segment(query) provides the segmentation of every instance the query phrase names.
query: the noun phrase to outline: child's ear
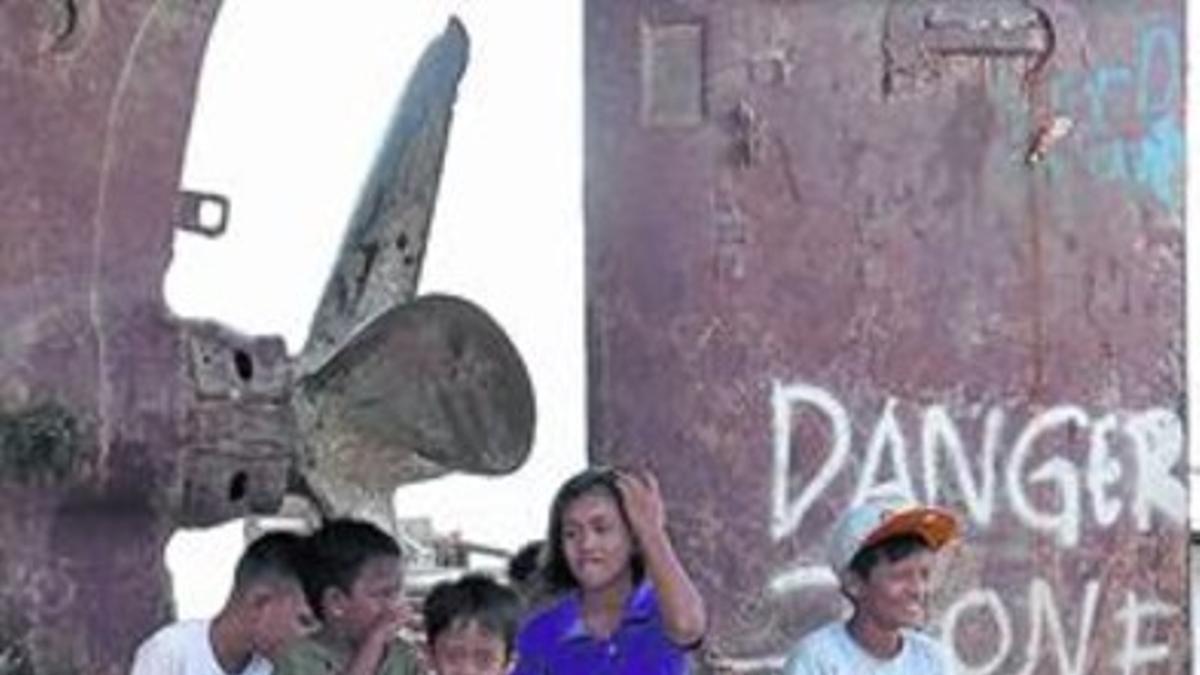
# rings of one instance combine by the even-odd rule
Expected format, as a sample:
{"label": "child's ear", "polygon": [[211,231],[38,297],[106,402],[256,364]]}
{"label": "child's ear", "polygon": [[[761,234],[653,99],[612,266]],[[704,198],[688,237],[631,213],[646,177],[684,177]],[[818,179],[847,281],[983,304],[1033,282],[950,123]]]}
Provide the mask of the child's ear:
{"label": "child's ear", "polygon": [[846,571],[840,575],[840,578],[842,591],[850,600],[855,601],[862,595],[864,582],[862,578],[856,573],[852,571]]}

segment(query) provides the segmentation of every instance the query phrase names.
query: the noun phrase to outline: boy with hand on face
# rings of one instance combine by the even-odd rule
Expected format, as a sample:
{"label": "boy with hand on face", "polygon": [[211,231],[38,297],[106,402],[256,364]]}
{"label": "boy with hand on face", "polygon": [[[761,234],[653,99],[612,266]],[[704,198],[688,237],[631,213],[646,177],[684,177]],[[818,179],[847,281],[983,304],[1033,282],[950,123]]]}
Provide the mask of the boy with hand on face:
{"label": "boy with hand on face", "polygon": [[423,613],[430,659],[435,675],[504,675],[510,671],[515,639],[522,613],[522,603],[516,592],[483,575],[474,574],[465,576],[454,582],[444,582],[435,586],[425,601]]}
{"label": "boy with hand on face", "polygon": [[397,635],[410,616],[402,605],[403,561],[399,547],[393,538],[371,523],[346,519],[327,522],[311,536],[302,577],[309,601],[322,625],[320,630],[287,651],[277,666],[276,675],[416,675],[422,673],[415,649]]}
{"label": "boy with hand on face", "polygon": [[896,493],[876,496],[849,511],[835,528],[830,545],[830,563],[841,584],[841,590],[854,607],[849,621],[830,623],[803,638],[794,649],[783,672],[789,675],[950,675],[956,671],[941,645],[916,630],[926,622],[926,605],[935,553],[958,536],[958,524],[953,514],[942,509],[917,504]]}
{"label": "boy with hand on face", "polygon": [[315,622],[303,592],[297,569],[301,562],[303,539],[296,534],[276,532],[264,535],[249,545],[235,568],[233,589],[225,605],[214,619],[180,621],[161,629],[140,646],[134,658],[131,675],[271,675],[271,662],[291,643],[313,629]]}

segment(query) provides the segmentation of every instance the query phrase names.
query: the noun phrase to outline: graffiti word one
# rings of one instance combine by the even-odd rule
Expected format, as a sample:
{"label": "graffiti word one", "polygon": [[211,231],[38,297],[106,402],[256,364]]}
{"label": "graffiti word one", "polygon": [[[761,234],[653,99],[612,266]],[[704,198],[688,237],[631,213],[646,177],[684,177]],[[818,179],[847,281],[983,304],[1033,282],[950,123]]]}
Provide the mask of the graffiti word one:
{"label": "graffiti word one", "polygon": [[[1144,600],[1132,591],[1127,591],[1121,606],[1112,616],[1103,616],[1100,611],[1101,586],[1095,579],[1086,583],[1079,598],[1076,625],[1067,626],[1051,583],[1035,577],[1030,584],[1026,604],[1029,618],[1021,624],[1029,627],[1022,643],[1016,643],[1012,612],[997,590],[985,587],[971,590],[957,598],[942,616],[940,622],[942,638],[958,663],[957,672],[963,675],[989,675],[1000,671],[1013,655],[1024,663],[1016,673],[1027,675],[1046,663],[1054,664],[1056,672],[1065,675],[1082,675],[1102,665],[1104,671],[1129,675],[1170,657],[1170,645],[1147,638],[1156,621],[1179,616],[1179,608],[1156,600]],[[960,630],[967,621],[985,621],[993,628],[988,644],[980,644],[977,638],[967,645],[960,644]],[[1096,645],[1093,638],[1103,621],[1116,621],[1119,640],[1113,644]],[[1093,657],[1093,652],[1103,653],[1103,657]]]}

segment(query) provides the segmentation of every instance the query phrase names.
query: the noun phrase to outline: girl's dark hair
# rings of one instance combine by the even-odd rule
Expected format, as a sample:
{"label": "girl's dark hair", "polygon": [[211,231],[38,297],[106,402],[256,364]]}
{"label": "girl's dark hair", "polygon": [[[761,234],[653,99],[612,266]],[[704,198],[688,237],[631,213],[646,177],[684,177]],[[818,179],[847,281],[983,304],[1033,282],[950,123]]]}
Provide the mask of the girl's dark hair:
{"label": "girl's dark hair", "polygon": [[[588,494],[599,494],[611,498],[616,504],[622,520],[632,540],[633,534],[626,511],[617,486],[617,471],[608,467],[589,467],[568,480],[561,486],[554,499],[551,507],[543,570],[544,579],[550,591],[555,593],[576,588],[578,584],[569,567],[563,545],[563,519],[567,507],[578,498]],[[633,540],[634,550],[631,562],[634,584],[640,583],[644,575],[644,565],[641,554]]]}
{"label": "girl's dark hair", "polygon": [[884,540],[860,550],[852,559],[848,566],[850,570],[864,580],[868,579],[873,568],[881,561],[896,562],[904,559],[918,552],[931,550],[928,544],[921,537],[914,535],[899,535]]}
{"label": "girl's dark hair", "polygon": [[323,620],[322,596],[327,588],[337,588],[348,594],[366,562],[375,558],[384,557],[401,558],[401,551],[395,540],[380,528],[368,522],[349,519],[335,519],[327,522],[309,538],[307,562],[302,569],[302,580],[305,593],[311,608],[318,618]]}
{"label": "girl's dark hair", "polygon": [[442,582],[435,586],[426,598],[423,607],[423,617],[429,648],[435,648],[438,636],[448,630],[457,630],[475,623],[484,631],[502,640],[506,656],[511,656],[522,610],[520,598],[515,591],[482,574],[469,574],[453,582]]}

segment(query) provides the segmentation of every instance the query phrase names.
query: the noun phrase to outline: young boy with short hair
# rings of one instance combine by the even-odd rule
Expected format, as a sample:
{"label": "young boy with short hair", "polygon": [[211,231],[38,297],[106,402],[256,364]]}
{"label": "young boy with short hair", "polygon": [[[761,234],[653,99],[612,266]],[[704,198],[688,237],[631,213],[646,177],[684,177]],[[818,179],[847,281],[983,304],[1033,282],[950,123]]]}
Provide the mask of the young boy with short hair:
{"label": "young boy with short hair", "polygon": [[896,493],[873,497],[848,512],[834,529],[829,552],[831,566],[839,579],[842,591],[854,607],[849,621],[829,623],[803,638],[792,652],[784,671],[789,675],[951,675],[955,670],[941,645],[917,630],[926,620],[925,608],[935,553],[958,536],[958,525],[954,515],[944,509],[920,505]]}
{"label": "young boy with short hair", "polygon": [[302,577],[309,601],[323,625],[319,631],[288,650],[277,666],[277,675],[415,675],[421,672],[415,649],[398,637],[399,630],[410,617],[402,605],[403,562],[400,550],[394,539],[379,528],[367,522],[345,519],[327,522],[311,536]]}
{"label": "young boy with short hair", "polygon": [[232,591],[224,606],[212,620],[185,620],[166,626],[142,643],[135,655],[130,675],[269,675],[272,670],[270,660],[274,659],[294,641],[313,629],[315,622],[304,595],[297,570],[301,562],[303,539],[293,533],[275,532],[263,535],[248,546],[236,566]]}
{"label": "young boy with short hair", "polygon": [[423,613],[430,659],[435,675],[504,675],[510,668],[516,634],[520,622],[522,604],[517,592],[484,575],[472,574],[453,582],[443,582],[434,587],[426,599]]}

